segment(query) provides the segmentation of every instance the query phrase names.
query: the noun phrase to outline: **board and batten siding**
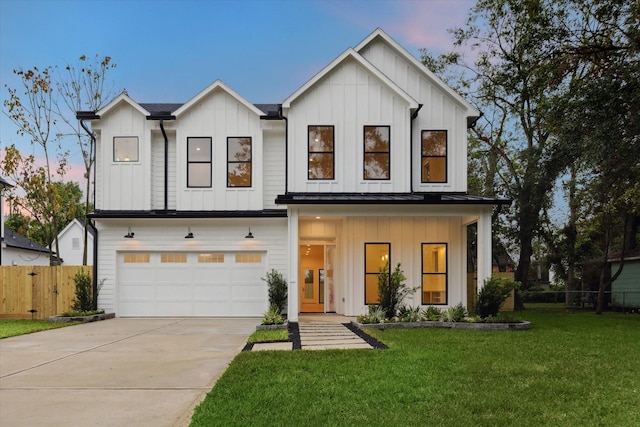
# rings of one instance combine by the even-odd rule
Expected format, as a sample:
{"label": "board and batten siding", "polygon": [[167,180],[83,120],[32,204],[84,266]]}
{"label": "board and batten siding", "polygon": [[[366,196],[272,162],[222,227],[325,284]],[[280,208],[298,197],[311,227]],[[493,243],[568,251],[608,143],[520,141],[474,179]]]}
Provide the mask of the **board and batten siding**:
{"label": "board and batten siding", "polygon": [[[161,132],[153,131],[151,141],[151,172],[152,176],[151,185],[151,209],[165,209],[165,156],[164,137]],[[167,205],[168,209],[172,210],[176,208],[176,142],[175,131],[167,132],[168,146],[168,155],[167,182],[168,186],[167,197],[168,201]]]}
{"label": "board and batten siding", "polygon": [[[123,102],[100,121],[96,150],[96,164],[101,166],[96,168],[96,180],[98,184],[96,202],[96,209],[107,210],[149,210],[151,206],[151,168],[150,127],[144,115],[126,102]],[[113,162],[113,148],[114,137],[138,137],[139,162]]]}
{"label": "board and batten siding", "polygon": [[[292,103],[289,113],[289,190],[295,192],[409,192],[409,143],[410,115],[408,103],[385,84],[354,60],[347,59]],[[390,126],[390,141],[391,151],[390,180],[363,180],[363,160],[364,128],[368,125]],[[309,125],[334,125],[335,180],[308,180],[308,129]]]}
{"label": "board and batten siding", "polygon": [[[124,252],[240,252],[266,252],[266,270],[276,269],[288,278],[287,222],[287,218],[267,219],[252,219],[247,220],[229,219],[196,219],[174,220],[149,219],[141,220],[114,220],[96,219],[96,225],[101,249],[98,256],[98,283],[102,283],[99,293],[98,306],[108,312],[115,312],[118,316],[118,254]],[[132,240],[123,238],[129,226],[136,235]],[[184,239],[188,226],[196,238]],[[248,231],[250,226],[255,239],[244,239]]]}
{"label": "board and batten siding", "polygon": [[263,185],[264,195],[264,209],[278,209],[283,207],[275,204],[275,200],[279,194],[285,194],[285,136],[284,129],[280,130],[264,130],[264,139],[263,176],[261,180]]}
{"label": "board and batten siding", "polygon": [[448,243],[448,306],[466,301],[466,277],[463,273],[463,261],[466,257],[461,217],[349,217],[345,220],[343,246],[339,252],[344,268],[344,278],[347,283],[352,283],[345,308],[347,315],[357,315],[366,313],[367,307],[364,302],[364,243],[391,243],[391,271],[399,262],[406,279],[406,284],[410,287],[418,287],[417,291],[405,299],[405,303],[412,306],[421,306],[421,295],[420,291],[422,279],[421,243]]}
{"label": "board and batten siding", "polygon": [[[414,172],[413,181],[413,188],[418,191],[443,191],[466,192],[467,188],[467,159],[466,108],[448,93],[433,82],[426,74],[393,48],[381,40],[375,40],[362,49],[359,53],[379,69],[419,103],[423,106],[413,124],[413,168]],[[421,130],[446,130],[448,135],[447,183],[421,183],[420,169],[421,157],[420,145],[421,137]]]}
{"label": "board and batten siding", "polygon": [[[224,90],[219,89],[214,91],[180,116],[177,120],[177,145],[176,158],[178,174],[176,178],[177,192],[177,209],[191,211],[214,210],[263,210],[262,168],[263,144],[260,117]],[[212,137],[212,170],[213,175],[211,188],[187,188],[187,141],[187,137]],[[252,188],[227,188],[227,137],[252,137]]]}

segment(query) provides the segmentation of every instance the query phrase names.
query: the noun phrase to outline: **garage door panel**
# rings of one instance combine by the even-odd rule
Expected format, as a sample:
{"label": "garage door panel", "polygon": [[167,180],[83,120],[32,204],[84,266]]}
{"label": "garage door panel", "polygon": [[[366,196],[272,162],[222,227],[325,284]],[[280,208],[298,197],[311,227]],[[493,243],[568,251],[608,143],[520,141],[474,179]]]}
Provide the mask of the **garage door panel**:
{"label": "garage door panel", "polygon": [[[237,256],[234,252],[225,253],[223,257],[210,258],[225,262],[200,262],[199,253],[186,253],[186,262],[162,262],[161,253],[150,253],[149,263],[123,263],[124,255],[120,253],[118,276],[119,305],[118,310],[120,316],[166,317],[211,316],[262,316],[268,304],[267,284],[260,279],[266,275],[264,264],[265,254],[256,257],[254,252],[248,257]],[[164,257],[165,261],[169,259],[185,259],[184,255],[172,253],[170,257]],[[258,259],[262,262],[236,262],[239,258],[248,261]]]}

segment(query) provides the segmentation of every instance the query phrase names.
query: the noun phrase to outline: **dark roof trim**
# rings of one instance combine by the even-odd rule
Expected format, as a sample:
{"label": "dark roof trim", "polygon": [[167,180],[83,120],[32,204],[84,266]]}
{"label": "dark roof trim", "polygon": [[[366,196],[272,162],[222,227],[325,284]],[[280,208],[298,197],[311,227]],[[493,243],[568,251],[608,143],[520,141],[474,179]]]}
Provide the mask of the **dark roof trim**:
{"label": "dark roof trim", "polygon": [[175,120],[176,116],[170,114],[170,112],[163,112],[156,114],[147,116],[146,119],[149,120]]}
{"label": "dark roof trim", "polygon": [[376,204],[400,205],[407,204],[426,205],[424,204],[437,205],[493,205],[510,204],[512,200],[497,198],[472,195],[464,193],[380,193],[376,194],[366,193],[319,193],[315,194],[307,193],[287,193],[289,194],[279,195],[276,199],[276,204],[336,204],[343,205]]}
{"label": "dark roof trim", "polygon": [[93,218],[104,219],[108,218],[117,219],[166,219],[215,218],[287,218],[287,211],[284,209],[271,209],[273,210],[250,211],[97,211],[88,215],[89,218]]}
{"label": "dark roof trim", "polygon": [[95,113],[97,112],[93,111],[77,111],[76,114],[76,119],[81,120],[99,120],[100,116]]}

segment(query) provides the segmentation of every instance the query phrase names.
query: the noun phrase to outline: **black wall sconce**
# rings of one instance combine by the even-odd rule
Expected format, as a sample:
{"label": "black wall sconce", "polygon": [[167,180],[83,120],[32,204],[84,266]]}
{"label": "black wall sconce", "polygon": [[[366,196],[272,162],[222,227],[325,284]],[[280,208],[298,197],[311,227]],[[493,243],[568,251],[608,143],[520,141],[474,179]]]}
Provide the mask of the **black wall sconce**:
{"label": "black wall sconce", "polygon": [[250,226],[249,229],[249,233],[244,237],[248,239],[253,239],[254,237],[251,231]]}
{"label": "black wall sconce", "polygon": [[190,227],[188,227],[188,232],[186,236],[185,234],[185,239],[192,239],[194,238],[194,234],[191,231]]}
{"label": "black wall sconce", "polygon": [[131,231],[131,227],[128,227],[128,231],[126,235],[124,235],[124,238],[134,238],[135,233],[134,233]]}

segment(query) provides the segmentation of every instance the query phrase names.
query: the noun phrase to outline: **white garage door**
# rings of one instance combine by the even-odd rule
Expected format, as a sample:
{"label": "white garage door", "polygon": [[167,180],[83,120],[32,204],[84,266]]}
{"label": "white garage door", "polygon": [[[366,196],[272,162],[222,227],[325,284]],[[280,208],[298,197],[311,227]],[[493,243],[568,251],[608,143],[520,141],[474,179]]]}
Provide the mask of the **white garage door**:
{"label": "white garage door", "polygon": [[262,316],[268,305],[267,283],[260,279],[265,276],[265,254],[260,252],[188,253],[128,252],[118,254],[118,316],[162,317],[167,316],[207,317],[212,316]]}

